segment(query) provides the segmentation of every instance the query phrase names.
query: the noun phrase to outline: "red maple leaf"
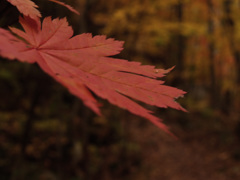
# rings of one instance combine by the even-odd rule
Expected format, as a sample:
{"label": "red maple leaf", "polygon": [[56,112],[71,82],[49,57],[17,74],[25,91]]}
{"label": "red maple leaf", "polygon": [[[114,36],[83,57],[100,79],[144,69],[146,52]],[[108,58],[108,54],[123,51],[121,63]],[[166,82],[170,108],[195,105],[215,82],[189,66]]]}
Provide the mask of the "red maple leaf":
{"label": "red maple leaf", "polygon": [[37,20],[40,16],[41,18],[41,13],[35,8],[39,8],[38,7],[35,3],[30,0],[6,0],[10,3],[15,6],[16,6],[20,13],[24,14],[25,16],[29,16],[31,18]]}
{"label": "red maple leaf", "polygon": [[[16,6],[20,13],[21,13],[26,16],[28,16],[33,19],[36,20],[41,17],[41,13],[35,8],[39,8],[38,7],[35,3],[30,0],[6,0],[10,3],[15,6]],[[64,3],[57,0],[48,0],[51,1],[66,7],[67,8],[71,11],[77,14],[79,14],[79,12],[75,10],[75,9],[68,5]]]}
{"label": "red maple leaf", "polygon": [[0,55],[12,59],[16,58],[21,61],[32,63],[36,62],[44,71],[68,88],[71,93],[82,99],[86,106],[90,108],[98,114],[100,114],[99,106],[97,102],[90,92],[91,91],[102,98],[106,99],[111,103],[128,110],[130,112],[148,119],[159,127],[168,132],[167,127],[162,123],[160,119],[152,115],[152,112],[142,107],[130,98],[155,106],[165,108],[169,107],[186,111],[174,100],[185,93],[184,91],[164,85],[164,81],[157,80],[170,70],[155,69],[154,66],[142,65],[138,62],[130,62],[125,60],[109,57],[119,53],[122,49],[123,42],[112,39],[108,39],[104,36],[98,36],[92,37],[91,34],[83,34],[72,37],[73,33],[72,29],[68,24],[66,19],[52,19],[48,17],[43,20],[42,27],[40,20],[34,23],[32,19],[27,17],[20,18],[20,22],[24,29],[24,31],[11,27],[11,31],[21,38],[14,37],[8,30],[0,29],[0,38],[4,40],[0,42]]}

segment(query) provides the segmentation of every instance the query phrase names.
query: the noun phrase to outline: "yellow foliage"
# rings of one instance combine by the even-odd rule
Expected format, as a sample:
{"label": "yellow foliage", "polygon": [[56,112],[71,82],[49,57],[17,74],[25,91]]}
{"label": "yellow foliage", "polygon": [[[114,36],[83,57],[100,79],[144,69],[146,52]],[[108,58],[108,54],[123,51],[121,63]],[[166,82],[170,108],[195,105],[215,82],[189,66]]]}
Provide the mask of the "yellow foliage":
{"label": "yellow foliage", "polygon": [[[238,72],[235,55],[236,51],[240,51],[240,5],[239,1],[231,1],[228,8],[225,0],[170,0],[166,1],[152,0],[142,0],[122,1],[112,0],[107,3],[100,1],[96,4],[98,10],[93,17],[93,22],[102,26],[101,32],[111,37],[125,41],[125,52],[130,52],[130,59],[142,61],[147,58],[153,59],[157,60],[159,64],[164,63],[168,66],[177,65],[176,69],[182,64],[184,71],[179,75],[186,79],[191,79],[194,83],[199,85],[204,84],[210,87],[214,78],[219,87],[221,92],[230,91],[234,91]],[[100,12],[101,7],[105,10]]]}

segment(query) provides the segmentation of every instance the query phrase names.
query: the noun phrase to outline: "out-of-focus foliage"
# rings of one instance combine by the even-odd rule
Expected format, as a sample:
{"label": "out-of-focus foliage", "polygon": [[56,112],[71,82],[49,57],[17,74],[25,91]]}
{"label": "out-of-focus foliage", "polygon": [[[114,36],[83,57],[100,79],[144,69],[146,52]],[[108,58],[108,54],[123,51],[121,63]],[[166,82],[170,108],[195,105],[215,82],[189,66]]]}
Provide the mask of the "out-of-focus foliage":
{"label": "out-of-focus foliage", "polygon": [[[239,65],[239,59],[238,55],[240,46],[239,40],[240,30],[239,22],[240,20],[239,1],[217,0],[199,0],[195,1],[187,0],[157,1],[159,0],[143,1],[144,0],[127,1],[122,1],[112,0],[108,5],[104,5],[104,1],[98,1],[93,12],[98,12],[92,16],[93,22],[102,27],[100,31],[111,36],[118,37],[126,41],[127,53],[132,55],[133,59],[144,60],[148,59],[156,63],[172,66],[177,63],[176,68],[177,76],[184,80],[191,81],[190,88],[196,87],[202,89],[206,95],[216,88],[218,91],[219,101],[227,92],[235,96],[238,89]],[[193,89],[189,89],[189,93],[195,93]],[[179,84],[184,84],[184,82],[179,82]],[[103,6],[106,10],[102,11]],[[211,93],[216,95],[216,92]]]}
{"label": "out-of-focus foliage", "polygon": [[[175,141],[170,137],[163,134],[156,128],[150,124],[124,111],[109,105],[104,102],[103,117],[98,117],[89,111],[63,88],[42,72],[35,66],[2,60],[0,62],[0,179],[6,180],[47,179],[102,180],[117,179],[167,179],[200,180],[204,179],[235,180],[240,178],[239,168],[240,150],[240,116],[239,112],[240,104],[239,88],[240,84],[240,0],[234,0],[99,0],[70,0],[64,1],[79,10],[80,16],[72,15],[67,9],[45,1],[37,1],[44,16],[62,17],[66,16],[74,27],[76,33],[89,32],[96,34],[105,34],[116,39],[125,41],[125,49],[120,57],[166,68],[177,65],[166,82],[189,92],[181,103],[189,110],[189,114],[172,111],[167,112],[160,110],[159,115],[172,127],[172,131],[179,137],[179,141]],[[6,27],[18,21],[8,11],[9,22],[0,17],[0,25]],[[0,13],[7,13],[4,7],[0,5]]]}

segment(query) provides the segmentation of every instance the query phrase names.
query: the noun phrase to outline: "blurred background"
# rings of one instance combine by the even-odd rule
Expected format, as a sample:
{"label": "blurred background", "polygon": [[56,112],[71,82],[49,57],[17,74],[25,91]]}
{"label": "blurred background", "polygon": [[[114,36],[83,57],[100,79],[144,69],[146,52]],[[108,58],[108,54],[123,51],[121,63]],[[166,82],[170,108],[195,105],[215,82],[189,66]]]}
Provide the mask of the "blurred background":
{"label": "blurred background", "polygon": [[[0,180],[107,180],[155,180],[159,179],[174,180],[217,180],[235,180],[240,178],[240,98],[239,94],[240,84],[240,0],[106,0],[68,0],[64,1],[77,9],[82,15],[74,15],[65,8],[46,0],[36,1],[43,16],[66,17],[73,27],[75,34],[89,32],[94,35],[103,34],[115,39],[125,41],[124,50],[116,57],[153,65],[167,69],[175,65],[175,69],[164,78],[167,84],[188,92],[184,98],[178,100],[190,113],[186,113],[170,109],[161,109],[147,106],[170,127],[172,132],[180,139],[176,140],[163,132],[148,121],[110,104],[104,100],[98,99],[103,105],[102,110],[103,116],[98,116],[84,106],[80,100],[73,96],[64,88],[47,75],[36,65],[31,65],[4,59],[0,59]],[[0,26],[17,25],[18,14],[15,8],[8,4],[5,0],[1,0],[0,7]]]}

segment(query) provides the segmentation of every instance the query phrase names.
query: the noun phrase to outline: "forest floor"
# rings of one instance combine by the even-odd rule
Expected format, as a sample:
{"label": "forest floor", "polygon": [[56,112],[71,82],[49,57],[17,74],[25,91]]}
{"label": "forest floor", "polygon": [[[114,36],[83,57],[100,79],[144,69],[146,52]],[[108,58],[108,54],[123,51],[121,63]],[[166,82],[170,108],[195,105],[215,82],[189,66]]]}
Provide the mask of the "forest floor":
{"label": "forest floor", "polygon": [[[204,115],[197,113],[186,113],[183,118],[178,118],[174,115],[168,119],[164,119],[169,122],[169,124],[173,132],[180,138],[177,140],[163,133],[157,128],[149,124],[145,124],[144,126],[138,125],[139,128],[133,128],[137,125],[130,125],[130,129],[129,132],[132,139],[140,144],[142,151],[142,171],[138,171],[133,179],[144,180],[148,179],[153,180],[161,179],[166,180],[217,180],[233,180],[240,179],[240,145],[239,140],[236,134],[236,126],[227,115],[216,115],[213,117]],[[139,129],[143,132],[141,136],[139,136]],[[135,123],[132,120],[130,124]]]}

